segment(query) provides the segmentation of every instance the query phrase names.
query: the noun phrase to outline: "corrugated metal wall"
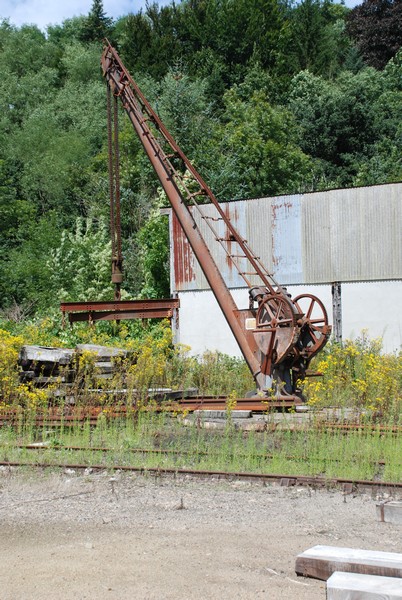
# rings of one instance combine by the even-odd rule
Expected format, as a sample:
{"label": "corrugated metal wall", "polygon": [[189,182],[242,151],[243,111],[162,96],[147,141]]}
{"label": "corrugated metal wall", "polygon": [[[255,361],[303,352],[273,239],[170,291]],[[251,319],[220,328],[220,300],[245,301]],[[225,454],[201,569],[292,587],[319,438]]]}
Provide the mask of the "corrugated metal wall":
{"label": "corrugated metal wall", "polygon": [[[317,284],[321,283],[402,279],[402,184],[385,185],[308,194],[238,201],[222,205],[238,231],[247,241],[277,281],[283,284]],[[171,221],[172,259],[172,291],[178,291],[208,289],[208,285],[181,229],[173,214]],[[228,286],[232,288],[245,287],[244,281],[238,274],[203,221],[195,211],[194,216],[202,234]],[[204,212],[208,213],[209,208],[204,206]],[[226,232],[219,230],[220,235],[224,236]],[[217,227],[224,228],[221,222]]]}
{"label": "corrugated metal wall", "polygon": [[387,280],[388,279],[402,279],[402,184],[387,185],[332,191],[306,195],[303,200],[301,225],[303,233],[303,246],[302,250],[304,281],[309,283]]}

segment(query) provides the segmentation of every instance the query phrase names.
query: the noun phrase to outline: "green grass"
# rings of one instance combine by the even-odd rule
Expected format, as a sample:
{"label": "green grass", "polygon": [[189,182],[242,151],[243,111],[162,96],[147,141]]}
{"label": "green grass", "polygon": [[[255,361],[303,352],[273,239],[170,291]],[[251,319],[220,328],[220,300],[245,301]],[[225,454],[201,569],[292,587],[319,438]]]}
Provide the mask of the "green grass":
{"label": "green grass", "polygon": [[[100,417],[96,427],[81,423],[59,429],[35,426],[32,418],[14,428],[6,427],[0,428],[0,461],[39,462],[49,464],[70,464],[101,465],[105,467],[128,466],[147,469],[152,468],[186,469],[288,475],[322,476],[329,479],[334,478],[402,482],[402,434],[389,432],[383,433],[378,429],[371,431],[353,431],[346,434],[340,430],[330,431],[314,425],[314,420],[303,430],[282,429],[271,432],[243,432],[233,427],[232,420],[228,420],[224,429],[220,431],[205,429],[194,424],[190,426],[184,424],[182,420],[163,413],[141,412],[137,418],[129,417],[109,422],[104,416]],[[48,448],[39,450],[28,450],[17,446],[39,441],[48,443]],[[68,450],[58,446],[80,446],[83,450]],[[111,452],[102,452],[94,449],[101,447],[111,448]],[[141,448],[155,452],[140,452]]]}

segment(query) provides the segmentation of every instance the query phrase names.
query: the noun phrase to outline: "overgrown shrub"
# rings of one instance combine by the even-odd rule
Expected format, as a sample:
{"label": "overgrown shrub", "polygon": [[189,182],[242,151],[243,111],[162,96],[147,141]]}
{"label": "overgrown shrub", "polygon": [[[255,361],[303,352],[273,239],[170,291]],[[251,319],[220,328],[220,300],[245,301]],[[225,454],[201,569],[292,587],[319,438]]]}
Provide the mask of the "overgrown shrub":
{"label": "overgrown shrub", "polygon": [[315,364],[316,370],[322,373],[322,377],[308,379],[304,385],[304,392],[308,399],[309,405],[314,407],[333,406],[348,407],[365,410],[375,417],[392,420],[400,420],[402,409],[402,354],[382,354],[382,343],[380,339],[370,339],[365,332],[355,341],[347,340],[343,345],[332,343],[325,352],[317,357]]}

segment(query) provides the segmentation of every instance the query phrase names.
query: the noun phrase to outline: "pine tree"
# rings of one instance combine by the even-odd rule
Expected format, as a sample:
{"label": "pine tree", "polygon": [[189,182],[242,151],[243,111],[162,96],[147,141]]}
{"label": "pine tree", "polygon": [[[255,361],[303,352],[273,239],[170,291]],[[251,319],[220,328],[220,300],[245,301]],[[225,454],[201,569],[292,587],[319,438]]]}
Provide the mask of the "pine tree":
{"label": "pine tree", "polygon": [[80,38],[84,42],[101,42],[104,38],[109,36],[112,28],[113,20],[106,16],[103,6],[102,0],[94,0],[90,11],[84,22]]}

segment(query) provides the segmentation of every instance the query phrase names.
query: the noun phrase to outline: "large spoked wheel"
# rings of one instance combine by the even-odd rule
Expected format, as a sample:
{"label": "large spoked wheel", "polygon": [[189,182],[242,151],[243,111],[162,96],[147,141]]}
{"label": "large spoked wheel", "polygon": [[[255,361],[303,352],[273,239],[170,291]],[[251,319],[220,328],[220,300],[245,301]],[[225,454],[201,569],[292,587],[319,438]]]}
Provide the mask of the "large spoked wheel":
{"label": "large spoked wheel", "polygon": [[259,347],[265,356],[269,356],[271,364],[278,364],[286,358],[293,348],[298,338],[299,327],[297,323],[297,314],[294,306],[291,300],[284,296],[271,294],[264,297],[258,308],[256,316],[256,329],[254,333]]}
{"label": "large spoked wheel", "polygon": [[331,329],[328,323],[328,318],[326,310],[321,300],[311,294],[302,294],[293,299],[293,301],[300,313],[304,315],[301,320],[301,333],[299,338],[298,349],[303,354],[310,360],[324,347],[328,339]]}
{"label": "large spoked wheel", "polygon": [[268,295],[264,299],[259,306],[256,317],[256,323],[257,327],[292,327],[296,326],[296,315],[292,305],[292,302],[284,296]]}

